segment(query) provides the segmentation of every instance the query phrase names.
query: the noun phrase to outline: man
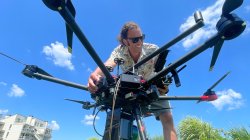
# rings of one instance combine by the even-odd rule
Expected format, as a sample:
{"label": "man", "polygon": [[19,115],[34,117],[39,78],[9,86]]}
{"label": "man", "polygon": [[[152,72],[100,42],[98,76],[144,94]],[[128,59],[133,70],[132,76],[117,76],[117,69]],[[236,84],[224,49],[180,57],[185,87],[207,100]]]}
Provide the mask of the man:
{"label": "man", "polygon": [[[122,28],[119,36],[118,37],[120,44],[119,46],[115,48],[110,57],[105,63],[106,66],[110,66],[114,68],[117,65],[114,61],[115,58],[120,58],[124,59],[124,64],[121,65],[122,70],[125,71],[157,49],[159,48],[156,45],[143,42],[145,36],[143,35],[141,30],[140,28],[136,23],[132,22],[127,22]],[[175,140],[177,139],[176,132],[174,128],[173,120],[171,111],[168,109],[162,109],[162,110],[153,113],[161,122],[163,127],[164,140]],[[157,57],[155,57],[150,60],[141,66],[136,70],[136,74],[144,76],[142,77],[147,80],[149,78],[154,75],[154,66],[157,59]],[[96,85],[100,79],[103,75],[102,71],[98,67],[90,76],[89,80],[88,81],[88,88],[91,93],[95,93],[98,89]],[[150,107],[159,108],[170,108],[169,102],[165,100],[166,101],[157,101],[156,103],[152,103]],[[165,94],[166,93],[168,89],[159,89],[159,90],[161,94]]]}

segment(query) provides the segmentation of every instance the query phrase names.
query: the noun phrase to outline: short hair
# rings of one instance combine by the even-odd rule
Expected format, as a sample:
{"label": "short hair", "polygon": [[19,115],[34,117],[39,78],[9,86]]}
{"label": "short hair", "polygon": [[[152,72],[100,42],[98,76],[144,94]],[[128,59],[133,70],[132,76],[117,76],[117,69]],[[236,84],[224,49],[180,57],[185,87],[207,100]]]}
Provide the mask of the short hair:
{"label": "short hair", "polygon": [[125,23],[122,28],[119,35],[118,36],[118,41],[119,41],[121,45],[126,45],[123,43],[123,39],[127,39],[127,35],[129,30],[135,29],[139,29],[137,28],[141,29],[140,28],[139,25],[132,21],[128,21],[130,22]]}

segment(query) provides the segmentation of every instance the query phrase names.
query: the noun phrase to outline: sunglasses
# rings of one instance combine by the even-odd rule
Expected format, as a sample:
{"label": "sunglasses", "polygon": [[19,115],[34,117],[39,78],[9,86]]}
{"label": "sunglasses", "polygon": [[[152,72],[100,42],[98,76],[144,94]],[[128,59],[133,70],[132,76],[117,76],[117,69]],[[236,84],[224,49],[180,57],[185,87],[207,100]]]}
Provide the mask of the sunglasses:
{"label": "sunglasses", "polygon": [[145,38],[145,34],[142,35],[142,36],[131,38],[127,38],[130,40],[134,43],[136,43],[140,40],[142,40],[142,42]]}

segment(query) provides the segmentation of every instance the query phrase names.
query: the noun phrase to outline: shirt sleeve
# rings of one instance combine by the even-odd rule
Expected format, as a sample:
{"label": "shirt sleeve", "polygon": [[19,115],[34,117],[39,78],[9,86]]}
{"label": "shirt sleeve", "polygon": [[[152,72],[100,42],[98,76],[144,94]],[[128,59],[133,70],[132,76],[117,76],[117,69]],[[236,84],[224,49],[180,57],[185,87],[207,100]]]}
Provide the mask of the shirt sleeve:
{"label": "shirt sleeve", "polygon": [[120,50],[120,46],[119,46],[115,48],[112,52],[108,60],[114,61],[115,58],[118,58]]}

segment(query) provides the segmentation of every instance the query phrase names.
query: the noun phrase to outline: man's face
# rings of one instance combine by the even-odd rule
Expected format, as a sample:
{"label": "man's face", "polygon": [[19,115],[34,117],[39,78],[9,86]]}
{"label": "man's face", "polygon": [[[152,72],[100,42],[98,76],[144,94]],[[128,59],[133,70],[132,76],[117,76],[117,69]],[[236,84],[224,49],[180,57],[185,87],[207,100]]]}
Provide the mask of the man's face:
{"label": "man's face", "polygon": [[138,29],[133,29],[128,31],[126,42],[126,44],[129,48],[130,52],[134,52],[133,51],[137,52],[141,52],[141,50],[143,42],[144,36],[141,31],[141,30],[137,28]]}

